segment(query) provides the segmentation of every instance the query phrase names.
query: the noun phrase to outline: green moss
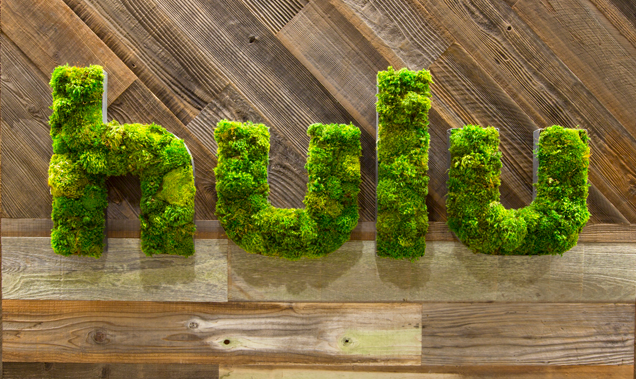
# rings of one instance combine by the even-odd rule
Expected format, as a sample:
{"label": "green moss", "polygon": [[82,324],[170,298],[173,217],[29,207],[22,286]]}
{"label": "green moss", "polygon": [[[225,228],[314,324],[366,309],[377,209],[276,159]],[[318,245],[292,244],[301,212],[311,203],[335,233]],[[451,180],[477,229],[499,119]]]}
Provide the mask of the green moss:
{"label": "green moss", "polygon": [[501,154],[498,150],[499,134],[493,127],[483,128],[473,125],[468,125],[461,129],[451,130],[451,164],[449,176],[449,191],[447,200],[448,226],[473,252],[492,254],[519,254],[524,255],[561,254],[576,245],[578,235],[590,216],[586,203],[588,192],[587,176],[590,152],[587,133],[583,130],[569,129],[558,126],[551,126],[540,133],[538,152],[539,165],[536,199],[528,206],[518,210],[504,208],[499,202],[501,163]]}
{"label": "green moss", "polygon": [[416,259],[424,255],[426,246],[425,238],[428,228],[428,214],[426,206],[426,197],[428,193],[428,152],[430,141],[428,130],[428,112],[431,106],[430,85],[432,81],[430,73],[425,70],[414,72],[404,68],[396,72],[390,66],[387,71],[379,71],[378,76],[378,95],[377,110],[379,119],[378,142],[377,146],[378,152],[377,221],[377,254],[384,257]]}
{"label": "green moss", "polygon": [[360,182],[360,130],[352,125],[312,124],[307,131],[310,138],[309,155],[306,167],[309,176],[308,191],[304,199],[305,209],[282,209],[273,207],[268,201],[267,167],[269,158],[269,131],[264,124],[243,123],[221,120],[215,131],[215,137],[218,143],[218,164],[215,170],[218,199],[216,213],[228,236],[238,245],[248,252],[281,257],[293,260],[303,257],[320,257],[337,249],[349,238],[351,230],[357,225],[358,217],[357,199]]}
{"label": "green moss", "polygon": [[67,65],[55,68],[50,84],[53,90],[53,113],[50,118],[51,133],[54,151],[49,168],[49,184],[53,198],[52,218],[54,223],[50,241],[55,252],[64,255],[76,254],[99,257],[103,249],[104,227],[104,213],[107,206],[107,198],[105,182],[108,177],[132,174],[140,177],[142,190],[141,209],[141,226],[142,250],[148,255],[163,253],[185,255],[194,254],[193,236],[195,231],[194,222],[194,203],[195,189],[190,156],[184,143],[159,125],[126,124],[122,125],[114,121],[107,124],[102,123],[102,107],[103,70],[99,65],[86,68],[71,67]]}

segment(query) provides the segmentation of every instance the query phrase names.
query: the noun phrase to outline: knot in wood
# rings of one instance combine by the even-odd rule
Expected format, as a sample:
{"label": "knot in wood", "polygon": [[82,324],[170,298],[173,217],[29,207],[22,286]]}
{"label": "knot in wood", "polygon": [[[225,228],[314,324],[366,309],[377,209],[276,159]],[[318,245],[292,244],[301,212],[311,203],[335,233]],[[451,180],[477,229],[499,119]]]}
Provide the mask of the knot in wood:
{"label": "knot in wood", "polygon": [[97,330],[92,333],[92,340],[97,344],[105,344],[111,341],[109,340],[106,332],[101,330]]}
{"label": "knot in wood", "polygon": [[197,322],[196,322],[193,321],[189,323],[188,326],[189,329],[197,329],[199,325]]}

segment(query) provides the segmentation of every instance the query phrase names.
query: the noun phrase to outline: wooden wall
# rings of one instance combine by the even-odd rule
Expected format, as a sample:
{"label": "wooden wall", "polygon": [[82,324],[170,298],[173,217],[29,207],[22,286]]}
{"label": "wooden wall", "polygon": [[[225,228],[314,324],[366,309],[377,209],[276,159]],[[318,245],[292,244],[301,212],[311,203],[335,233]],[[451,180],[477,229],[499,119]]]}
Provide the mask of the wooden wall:
{"label": "wooden wall", "polygon": [[[636,283],[636,5],[629,0],[1,0],[1,106],[3,371],[6,378],[334,378],[631,378],[634,374],[634,339]],[[67,63],[75,65],[102,64],[109,75],[108,119],[123,122],[157,122],[186,141],[195,158],[197,239],[195,257],[145,256],[139,250],[139,181],[132,176],[109,179],[109,251],[100,259],[55,256],[49,246],[51,199],[47,185],[48,162],[52,153],[48,123],[51,99],[48,81],[55,66]],[[291,262],[248,254],[228,240],[214,215],[215,123],[222,118],[264,122],[271,128],[270,199],[278,207],[301,207],[306,185],[307,126],[314,122],[353,123],[362,129],[362,190],[359,199],[361,222],[342,249],[322,259]],[[514,208],[526,206],[532,198],[532,131],[553,124],[588,129],[592,140],[589,207],[592,217],[576,248],[560,257],[508,257],[473,255],[445,228],[446,171],[449,165],[446,130],[468,123],[498,126],[503,141],[502,204]],[[415,263],[378,258],[374,254],[375,174],[375,75],[389,66],[431,70],[434,82],[430,126],[431,138],[428,204],[431,222],[426,256]]]}

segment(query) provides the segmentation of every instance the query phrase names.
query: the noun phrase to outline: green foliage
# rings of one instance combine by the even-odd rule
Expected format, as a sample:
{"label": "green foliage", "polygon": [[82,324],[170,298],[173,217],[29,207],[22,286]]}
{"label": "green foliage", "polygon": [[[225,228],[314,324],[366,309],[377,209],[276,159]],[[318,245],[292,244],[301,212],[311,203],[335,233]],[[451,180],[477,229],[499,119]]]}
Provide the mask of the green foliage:
{"label": "green foliage", "polygon": [[54,222],[51,245],[56,253],[64,255],[76,254],[99,257],[103,251],[104,214],[107,204],[106,177],[133,174],[140,177],[142,189],[141,210],[141,243],[143,252],[148,255],[163,253],[176,254],[188,256],[194,253],[194,201],[195,189],[190,156],[184,143],[159,125],[123,124],[113,121],[107,124],[102,123],[102,90],[104,76],[102,66],[83,68],[64,66],[55,68],[50,84],[53,90],[53,113],[50,118],[51,133],[54,153],[49,166],[49,184],[53,198],[52,218]]}
{"label": "green foliage", "polygon": [[564,128],[560,126],[551,126],[541,132],[538,150],[539,167],[536,198],[530,205],[518,210],[504,208],[499,202],[500,175],[502,166],[498,132],[493,127],[484,128],[468,124],[462,129],[453,129],[451,135],[451,164],[449,176],[449,191],[447,201],[448,225],[461,241],[476,253],[533,255],[550,254],[561,254],[576,245],[579,233],[590,217],[586,203],[588,188],[587,177],[590,152],[587,133],[583,130]]}
{"label": "green foliage", "polygon": [[431,106],[430,85],[432,81],[430,73],[425,70],[414,72],[403,68],[397,72],[390,66],[387,71],[379,71],[378,76],[378,95],[377,110],[379,118],[378,143],[378,177],[377,196],[378,210],[376,227],[377,231],[377,254],[384,257],[417,259],[425,254],[425,238],[428,228],[428,214],[426,206],[426,197],[428,193],[428,152],[430,141],[428,130],[428,112]]}
{"label": "green foliage", "polygon": [[218,164],[215,170],[218,199],[216,213],[228,236],[242,248],[249,252],[295,260],[304,257],[320,257],[337,249],[349,238],[351,230],[357,225],[358,217],[357,198],[361,181],[359,158],[361,154],[360,130],[353,125],[313,124],[308,129],[310,140],[308,161],[305,166],[309,174],[308,191],[304,199],[305,209],[282,209],[273,207],[268,201],[267,167],[269,158],[269,130],[264,124],[242,123],[223,120],[216,125],[215,138],[218,143]]}

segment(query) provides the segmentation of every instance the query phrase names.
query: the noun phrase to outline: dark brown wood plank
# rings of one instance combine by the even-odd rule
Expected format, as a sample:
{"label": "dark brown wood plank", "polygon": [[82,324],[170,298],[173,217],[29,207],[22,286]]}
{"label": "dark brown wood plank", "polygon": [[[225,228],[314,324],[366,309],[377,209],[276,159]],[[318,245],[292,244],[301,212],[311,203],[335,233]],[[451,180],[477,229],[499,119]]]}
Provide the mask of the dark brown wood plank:
{"label": "dark brown wood plank", "polygon": [[108,100],[110,104],[137,78],[116,55],[66,6],[62,0],[36,0],[27,2],[19,0],[2,0],[3,31],[32,61],[48,78],[56,66],[67,64],[85,66],[91,64],[101,64],[109,74],[108,91],[109,96]]}
{"label": "dark brown wood plank", "polygon": [[329,379],[333,378],[344,379],[489,379],[601,379],[624,379],[633,378],[633,365],[607,366],[463,366],[436,366],[402,367],[392,366],[354,367],[306,366],[301,367],[295,366],[229,366],[221,365],[220,374],[223,378],[234,379],[248,379],[265,377],[271,379],[303,378],[310,379]]}
{"label": "dark brown wood plank", "polygon": [[507,304],[423,304],[423,338],[422,365],[476,365],[480,364],[515,365],[634,365],[634,304]]}
{"label": "dark brown wood plank", "polygon": [[[202,48],[207,58],[222,70],[241,93],[269,120],[271,129],[277,132],[303,160],[292,163],[299,168],[303,166],[308,147],[307,127],[314,122],[331,123],[349,123],[355,120],[320,83],[239,0],[224,0],[213,3],[196,0],[190,0],[177,4],[167,1],[157,1],[158,9],[169,14],[179,28]],[[375,138],[362,128],[362,170],[363,182],[359,199],[361,220],[366,221],[373,220],[375,201]],[[135,0],[137,8],[145,17],[152,19],[155,13],[154,6],[145,0]],[[257,36],[250,44],[250,36]]]}
{"label": "dark brown wood plank", "polygon": [[477,0],[471,2],[464,0],[454,2],[446,1],[421,0],[427,11],[443,25],[457,41],[483,68],[538,126],[542,127],[557,124],[569,127],[579,126],[588,130],[591,137],[592,155],[590,173],[590,180],[598,189],[629,222],[636,220],[636,192],[631,190],[636,177],[636,141],[630,134],[541,40],[537,34],[502,0],[490,1]]}
{"label": "dark brown wood plank", "polygon": [[308,0],[277,0],[271,1],[249,0],[242,0],[243,4],[264,24],[265,24],[272,33],[276,33],[282,29],[308,2]]}
{"label": "dark brown wood plank", "polygon": [[219,379],[219,367],[215,365],[173,364],[129,364],[107,363],[90,364],[72,363],[37,363],[11,362],[4,365],[3,378],[8,379],[107,379],[111,378],[146,379],[150,378],[157,379]]}
{"label": "dark brown wood plank", "polygon": [[636,137],[636,110],[633,106],[636,101],[636,50],[589,0],[552,0],[544,2],[521,0],[514,5],[514,10],[555,53],[580,80],[591,93],[608,109],[633,137]]}
{"label": "dark brown wood plank", "polygon": [[357,304],[219,303],[199,304],[193,303],[32,301],[4,300],[4,359],[8,362],[28,362],[32,361],[94,363],[112,362],[125,363],[214,363],[235,364],[264,363],[364,364],[419,365],[421,360],[421,304]]}
{"label": "dark brown wood plank", "polygon": [[3,33],[0,37],[2,45],[3,68],[2,73],[2,91],[0,99],[2,106],[2,133],[1,138],[2,160],[1,164],[4,177],[2,183],[2,217],[29,218],[49,218],[51,213],[51,197],[47,183],[49,161],[52,154],[52,143],[49,131],[48,118],[51,113],[51,94],[47,79],[19,48],[8,39]]}
{"label": "dark brown wood plank", "polygon": [[635,4],[629,0],[590,0],[604,15],[634,47],[636,47],[636,4]]}
{"label": "dark brown wood plank", "polygon": [[[216,199],[216,193],[214,185],[213,169],[216,163],[216,157],[204,147],[192,133],[166,108],[164,104],[155,97],[141,81],[137,80],[131,84],[127,90],[113,103],[108,107],[108,117],[122,123],[155,123],[161,125],[178,137],[184,140],[193,156],[195,167],[195,184],[197,190],[195,200],[195,218],[200,219],[213,219]],[[111,203],[111,208],[133,203],[137,206],[136,199],[140,198],[140,187],[135,185],[119,186],[121,203]],[[125,211],[109,212],[108,218],[115,218],[121,215],[127,215]]]}

